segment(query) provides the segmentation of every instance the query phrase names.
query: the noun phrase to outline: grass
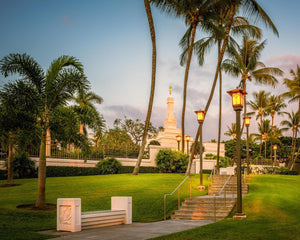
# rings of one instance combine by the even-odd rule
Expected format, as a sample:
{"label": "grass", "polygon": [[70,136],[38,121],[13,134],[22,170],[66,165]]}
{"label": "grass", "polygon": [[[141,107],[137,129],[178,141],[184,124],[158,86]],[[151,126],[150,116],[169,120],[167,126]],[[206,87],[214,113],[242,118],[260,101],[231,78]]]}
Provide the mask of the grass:
{"label": "grass", "polygon": [[255,175],[248,182],[250,186],[250,191],[248,195],[243,198],[243,212],[247,215],[247,219],[243,220],[235,220],[228,218],[222,221],[212,224],[190,230],[155,238],[157,240],[170,240],[183,239],[187,240],[191,239],[208,240],[219,239],[226,240],[239,239],[248,240],[252,239],[259,240],[279,240],[286,239],[295,240],[300,239],[300,176],[265,175]]}
{"label": "grass", "polygon": [[[46,199],[48,203],[56,203],[57,198],[81,198],[82,202],[82,211],[86,211],[105,210],[110,209],[110,196],[132,196],[133,202],[133,221],[144,222],[158,221],[163,219],[163,194],[172,192],[174,189],[184,178],[184,174],[141,174],[137,176],[133,176],[130,174],[119,174],[117,175],[105,175],[78,177],[65,177],[47,178],[46,185]],[[15,208],[19,205],[33,204],[37,197],[37,179],[21,179],[14,182],[22,185],[8,188],[0,188],[0,239],[46,239],[52,237],[35,232],[38,231],[56,228],[56,211],[49,212],[24,210]],[[177,193],[173,196],[167,198],[167,215],[172,214],[173,210],[177,208]],[[189,196],[189,180],[181,187],[181,197],[182,201]],[[198,177],[193,177],[192,188],[193,196],[206,194],[207,192],[199,192],[195,189],[199,183]],[[205,184],[207,184],[207,179],[208,175],[204,175]],[[3,179],[0,185],[6,184]]]}

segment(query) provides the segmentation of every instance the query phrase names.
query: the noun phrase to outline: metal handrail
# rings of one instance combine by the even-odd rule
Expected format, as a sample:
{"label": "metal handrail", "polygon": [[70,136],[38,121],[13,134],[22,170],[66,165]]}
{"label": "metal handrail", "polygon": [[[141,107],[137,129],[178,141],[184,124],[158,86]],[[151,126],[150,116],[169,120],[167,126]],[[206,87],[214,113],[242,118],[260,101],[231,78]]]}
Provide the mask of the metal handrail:
{"label": "metal handrail", "polygon": [[191,176],[189,175],[190,176],[186,176],[184,180],[174,189],[172,193],[168,194],[164,194],[164,220],[166,220],[166,197],[168,196],[172,196],[178,189],[178,209],[180,206],[180,188],[185,182],[189,177],[190,179],[190,198],[191,196]]}
{"label": "metal handrail", "polygon": [[222,191],[223,191],[227,184],[230,180],[233,175],[230,175],[225,183],[219,192],[220,193],[215,194],[218,196],[221,195]]}

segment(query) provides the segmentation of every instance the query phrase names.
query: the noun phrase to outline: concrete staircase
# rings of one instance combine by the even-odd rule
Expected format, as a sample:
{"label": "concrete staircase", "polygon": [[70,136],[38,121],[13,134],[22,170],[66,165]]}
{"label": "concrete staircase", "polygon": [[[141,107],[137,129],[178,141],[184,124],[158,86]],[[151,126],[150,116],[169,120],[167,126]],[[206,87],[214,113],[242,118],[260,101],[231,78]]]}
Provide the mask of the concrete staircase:
{"label": "concrete staircase", "polygon": [[[186,198],[179,209],[175,211],[174,215],[171,216],[171,219],[196,220],[211,220],[216,221],[221,220],[227,217],[230,213],[235,205],[236,201],[237,185],[237,181],[236,176],[232,176],[231,178],[224,188],[221,195],[215,195],[218,194],[229,177],[229,175],[213,175],[212,185],[208,188],[208,195],[204,196],[196,197]],[[248,193],[248,185],[244,184],[242,186],[242,191],[243,195]]]}
{"label": "concrete staircase", "polygon": [[[212,184],[209,188],[208,191],[208,195],[211,195],[218,194],[229,177],[229,175],[216,175],[212,176]],[[228,183],[226,185],[222,192],[223,195],[226,191],[226,194],[236,194],[237,192],[237,176],[235,175],[233,176],[232,176]],[[242,178],[242,195],[244,195],[248,194],[248,186],[246,183],[245,185]]]}

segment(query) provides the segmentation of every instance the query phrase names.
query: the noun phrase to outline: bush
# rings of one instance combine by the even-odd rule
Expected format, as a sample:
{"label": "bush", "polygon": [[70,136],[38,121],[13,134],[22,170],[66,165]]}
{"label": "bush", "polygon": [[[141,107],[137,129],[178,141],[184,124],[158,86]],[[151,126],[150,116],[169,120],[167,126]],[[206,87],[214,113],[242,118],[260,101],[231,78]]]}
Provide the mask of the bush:
{"label": "bush", "polygon": [[[35,162],[30,159],[27,153],[23,152],[21,153],[16,153],[13,157],[13,170],[14,178],[32,178],[37,177],[37,171],[35,167]],[[7,166],[7,160],[6,158],[5,162],[6,168]]]}
{"label": "bush", "polygon": [[97,164],[96,166],[99,170],[100,168],[100,173],[104,175],[109,174],[115,174],[119,173],[122,165],[121,164],[117,159],[110,157],[112,158],[107,158],[103,160],[100,160]]}
{"label": "bush", "polygon": [[157,155],[155,160],[158,168],[160,172],[167,173],[184,173],[186,170],[188,162],[189,157],[188,155],[181,152],[169,150],[160,150]]}
{"label": "bush", "polygon": [[[159,173],[159,169],[156,167],[145,167],[141,166],[139,169],[139,173]],[[132,173],[134,168],[134,166],[122,166],[119,173]]]}
{"label": "bush", "polygon": [[153,140],[151,141],[150,141],[149,145],[156,145],[160,146],[161,145],[157,140]]}
{"label": "bush", "polygon": [[3,180],[7,179],[7,170],[0,170],[0,180]]}
{"label": "bush", "polygon": [[264,168],[260,170],[256,170],[257,173],[264,174],[271,174],[288,175],[298,175],[298,172],[296,171],[289,171],[288,168],[284,167],[264,167]]}
{"label": "bush", "polygon": [[46,169],[46,173],[47,177],[56,177],[75,176],[81,176],[96,175],[100,175],[100,172],[98,168],[92,167],[77,167],[59,166],[47,166]]}

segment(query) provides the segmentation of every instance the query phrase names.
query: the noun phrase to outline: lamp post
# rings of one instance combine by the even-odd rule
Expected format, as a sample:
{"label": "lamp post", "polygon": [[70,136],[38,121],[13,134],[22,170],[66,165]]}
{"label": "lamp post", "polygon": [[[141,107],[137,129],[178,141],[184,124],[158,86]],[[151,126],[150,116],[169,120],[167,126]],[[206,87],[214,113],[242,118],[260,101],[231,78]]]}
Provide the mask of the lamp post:
{"label": "lamp post", "polygon": [[247,155],[246,154],[247,168],[247,175],[249,175],[250,171],[249,156],[249,129],[251,117],[244,117],[243,120],[244,118],[244,123],[246,127],[246,153]]}
{"label": "lamp post", "polygon": [[274,156],[274,162],[276,166],[277,163],[276,154],[277,148],[278,148],[276,144],[274,146],[273,144]]}
{"label": "lamp post", "polygon": [[[273,108],[271,111],[271,120],[272,118],[271,130],[270,145],[270,158],[271,160],[273,159],[272,155],[273,143],[272,144],[273,138],[273,129],[274,121],[275,111]],[[273,165],[273,161],[272,160],[272,165]]]}
{"label": "lamp post", "polygon": [[182,136],[178,135],[177,134],[176,139],[178,143],[178,152],[180,149],[180,145],[181,137]]}
{"label": "lamp post", "polygon": [[265,160],[266,158],[266,146],[268,134],[266,133],[265,132],[263,136],[265,143]]}
{"label": "lamp post", "polygon": [[189,156],[189,146],[190,136],[187,135],[186,137],[187,147],[187,153]]}
{"label": "lamp post", "polygon": [[203,188],[203,159],[202,154],[203,156],[202,139],[202,128],[205,117],[206,111],[202,110],[195,111],[196,115],[197,113],[197,118],[198,122],[200,125],[200,168],[199,172],[200,178],[200,188]]}
{"label": "lamp post", "polygon": [[243,96],[248,93],[243,89],[236,89],[234,90],[226,92],[232,97],[232,102],[233,108],[236,113],[236,139],[237,139],[236,143],[236,147],[237,167],[237,212],[234,216],[235,219],[241,219],[246,218],[246,215],[242,213],[242,196],[241,175],[241,157],[240,140],[241,136],[240,129],[240,113],[243,107]]}

